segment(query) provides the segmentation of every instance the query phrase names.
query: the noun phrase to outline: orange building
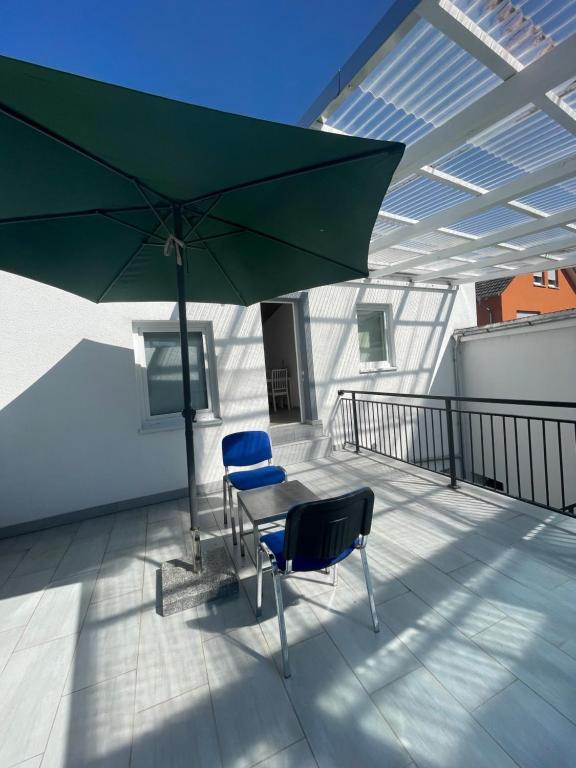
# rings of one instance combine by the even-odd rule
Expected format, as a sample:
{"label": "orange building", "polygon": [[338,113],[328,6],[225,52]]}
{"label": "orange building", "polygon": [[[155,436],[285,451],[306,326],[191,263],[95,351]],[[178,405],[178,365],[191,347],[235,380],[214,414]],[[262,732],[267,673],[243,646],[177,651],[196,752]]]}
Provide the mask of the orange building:
{"label": "orange building", "polygon": [[476,283],[477,322],[479,326],[562,310],[576,308],[576,268],[568,268],[559,270],[531,273],[508,278],[497,279]]}

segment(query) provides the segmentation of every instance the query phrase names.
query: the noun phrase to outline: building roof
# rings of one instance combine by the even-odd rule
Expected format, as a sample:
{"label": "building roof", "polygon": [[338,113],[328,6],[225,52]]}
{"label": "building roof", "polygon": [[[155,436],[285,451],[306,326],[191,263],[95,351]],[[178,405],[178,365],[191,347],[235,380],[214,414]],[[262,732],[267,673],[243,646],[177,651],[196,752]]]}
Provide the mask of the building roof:
{"label": "building roof", "polygon": [[477,302],[488,298],[500,296],[506,289],[511,282],[513,278],[499,278],[499,279],[477,282],[475,287],[476,291],[476,296]]}
{"label": "building roof", "polygon": [[500,0],[397,0],[349,61],[341,69],[302,120],[315,128],[374,138],[403,141],[408,147],[375,223],[370,254],[371,277],[428,282],[474,282],[576,264],[576,56],[576,0]]}

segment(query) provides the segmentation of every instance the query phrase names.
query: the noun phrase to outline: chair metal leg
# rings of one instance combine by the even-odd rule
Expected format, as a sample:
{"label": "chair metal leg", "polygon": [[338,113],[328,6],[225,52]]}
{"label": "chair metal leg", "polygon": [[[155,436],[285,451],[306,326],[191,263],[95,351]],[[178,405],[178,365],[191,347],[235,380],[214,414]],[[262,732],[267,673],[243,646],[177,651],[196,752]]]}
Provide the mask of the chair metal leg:
{"label": "chair metal leg", "polygon": [[237,509],[238,515],[239,533],[241,556],[244,557],[245,555],[244,533],[243,526],[243,508],[242,504],[240,500],[237,495]]}
{"label": "chair metal leg", "polygon": [[256,607],[256,616],[260,618],[262,611],[262,592],[263,570],[263,560],[264,554],[260,547],[258,547],[257,552],[257,584]]}
{"label": "chair metal leg", "polygon": [[280,580],[280,576],[273,572],[272,573],[277,612],[282,653],[283,672],[285,679],[291,676],[289,664],[288,645],[284,614],[282,592]]}
{"label": "chair metal leg", "polygon": [[333,566],[332,585],[332,586],[336,587],[338,583],[338,563],[337,563]]}
{"label": "chair metal leg", "polygon": [[379,632],[379,621],[376,609],[373,591],[373,586],[367,558],[366,550],[364,546],[360,550],[367,589],[368,597],[373,624],[374,632]]}
{"label": "chair metal leg", "polygon": [[223,480],[223,518],[224,526],[227,527],[227,512],[226,495],[227,491],[226,484],[226,477],[224,477]]}
{"label": "chair metal leg", "polygon": [[229,506],[231,522],[232,530],[232,536],[233,544],[237,546],[237,539],[235,522],[233,502],[233,495],[232,486],[228,484],[228,490]]}

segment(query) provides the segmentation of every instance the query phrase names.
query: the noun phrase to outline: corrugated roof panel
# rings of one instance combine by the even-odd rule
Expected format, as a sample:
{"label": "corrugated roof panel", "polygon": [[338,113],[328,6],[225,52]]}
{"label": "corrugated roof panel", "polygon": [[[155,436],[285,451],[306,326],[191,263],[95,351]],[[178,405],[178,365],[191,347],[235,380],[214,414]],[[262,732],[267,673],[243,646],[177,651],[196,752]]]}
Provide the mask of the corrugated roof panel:
{"label": "corrugated roof panel", "polygon": [[462,220],[455,224],[451,225],[451,229],[480,237],[505,230],[509,227],[535,220],[532,217],[510,208],[500,207],[496,207],[483,212],[477,215]]}
{"label": "corrugated roof panel", "polygon": [[495,188],[524,174],[535,170],[576,152],[576,137],[565,129],[544,113],[531,105],[508,117],[472,138],[464,145],[432,165],[440,170],[487,189]]}
{"label": "corrugated roof panel", "polygon": [[425,218],[471,198],[471,194],[446,184],[424,177],[417,177],[413,176],[391,189],[387,193],[384,203],[384,207],[387,211],[419,220]]}
{"label": "corrugated roof panel", "polygon": [[559,228],[554,228],[508,241],[516,245],[527,247],[539,245],[544,245],[549,243],[552,250],[554,240],[560,240],[565,239],[571,235],[570,230]]}
{"label": "corrugated roof panel", "polygon": [[330,126],[342,131],[360,136],[413,143],[452,117],[502,81],[490,70],[427,22],[421,19],[389,54],[385,56],[341,105],[333,113],[327,122]]}
{"label": "corrugated roof panel", "polygon": [[519,202],[529,205],[542,211],[550,215],[564,211],[572,207],[576,207],[576,178],[541,190],[518,199]]}
{"label": "corrugated roof panel", "polygon": [[453,4],[524,66],[534,61],[576,32],[576,3],[566,0],[555,2],[548,0],[452,0]]}
{"label": "corrugated roof panel", "polygon": [[413,247],[430,251],[440,250],[446,248],[470,242],[469,240],[440,232],[425,233],[415,238],[408,240],[402,242],[402,246]]}

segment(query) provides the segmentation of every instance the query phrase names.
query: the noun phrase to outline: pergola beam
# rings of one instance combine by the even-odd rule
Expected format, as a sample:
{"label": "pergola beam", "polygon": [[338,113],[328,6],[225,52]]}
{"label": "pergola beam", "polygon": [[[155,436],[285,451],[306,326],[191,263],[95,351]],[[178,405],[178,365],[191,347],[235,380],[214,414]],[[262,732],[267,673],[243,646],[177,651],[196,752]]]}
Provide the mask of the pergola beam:
{"label": "pergola beam", "polygon": [[[576,219],[576,208],[571,208],[565,211],[543,218],[533,220],[471,241],[423,255],[418,255],[402,262],[402,268],[412,268],[438,262],[458,256],[462,256],[481,249],[499,244],[503,242],[543,231],[566,224]],[[376,272],[375,277],[392,274],[400,264],[392,264]],[[515,251],[516,256],[522,252]]]}
{"label": "pergola beam", "polygon": [[576,176],[576,157],[570,157],[544,167],[534,172],[521,177],[477,197],[472,198],[426,218],[411,226],[406,230],[399,230],[379,238],[373,243],[372,254],[406,240],[434,231],[441,227],[448,227],[452,224],[480,213],[488,209],[559,183],[569,178]]}
{"label": "pergola beam", "polygon": [[576,249],[576,232],[573,236],[569,236],[567,231],[567,237],[544,244],[533,246],[522,251],[515,251],[509,254],[491,257],[487,259],[480,259],[476,262],[460,262],[451,267],[434,271],[423,275],[418,275],[412,279],[415,283],[428,281],[431,276],[445,278],[454,276],[464,272],[495,266],[502,264],[510,263],[547,254],[555,255],[559,251],[572,247]]}
{"label": "pergola beam", "polygon": [[[547,270],[560,270],[576,266],[576,251],[567,254],[565,260],[561,261],[557,261],[543,258],[538,262],[534,264],[521,264],[520,268],[513,270],[499,269],[491,270],[480,278],[476,277],[472,278],[463,278],[452,281],[455,286],[506,277],[515,277],[524,274]],[[434,282],[430,278],[428,282]]]}

